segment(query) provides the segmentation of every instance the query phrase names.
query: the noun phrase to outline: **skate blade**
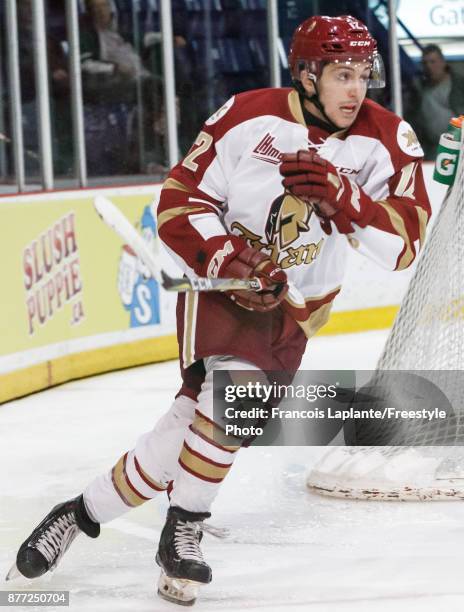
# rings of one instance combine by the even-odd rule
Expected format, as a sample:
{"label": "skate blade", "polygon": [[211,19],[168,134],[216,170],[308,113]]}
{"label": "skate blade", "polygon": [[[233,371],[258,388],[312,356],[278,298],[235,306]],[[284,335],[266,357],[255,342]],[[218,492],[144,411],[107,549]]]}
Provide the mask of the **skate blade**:
{"label": "skate blade", "polygon": [[158,583],[158,595],[162,598],[173,603],[185,606],[190,606],[194,604],[198,594],[200,583],[185,579],[173,578],[161,572],[161,573]]}
{"label": "skate blade", "polygon": [[23,577],[23,576],[19,571],[17,567],[16,563],[14,563],[8,572],[5,578],[6,581],[10,581],[19,578]]}

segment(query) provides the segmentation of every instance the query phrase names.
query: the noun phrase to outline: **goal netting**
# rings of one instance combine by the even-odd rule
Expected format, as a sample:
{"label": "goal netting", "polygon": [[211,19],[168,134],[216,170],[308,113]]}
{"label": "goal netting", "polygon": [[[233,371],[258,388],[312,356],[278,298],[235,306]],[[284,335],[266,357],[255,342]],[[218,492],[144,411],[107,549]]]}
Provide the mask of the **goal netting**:
{"label": "goal netting", "polygon": [[395,437],[384,446],[364,446],[334,447],[317,463],[308,476],[307,485],[311,490],[327,495],[358,499],[402,500],[421,500],[464,499],[464,389],[462,384],[464,365],[464,154],[461,148],[461,158],[453,188],[449,189],[426,243],[377,367],[376,374],[393,370],[418,371],[445,393],[453,409],[451,416],[434,426],[415,427],[409,435],[397,437],[401,446],[395,446]]}

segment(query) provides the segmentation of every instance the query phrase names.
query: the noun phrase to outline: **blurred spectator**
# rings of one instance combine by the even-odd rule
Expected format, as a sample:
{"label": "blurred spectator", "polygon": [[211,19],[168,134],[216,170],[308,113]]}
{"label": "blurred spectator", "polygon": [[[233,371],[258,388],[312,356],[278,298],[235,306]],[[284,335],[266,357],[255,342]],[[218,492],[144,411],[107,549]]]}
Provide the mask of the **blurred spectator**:
{"label": "blurred spectator", "polygon": [[[149,82],[145,82],[142,92],[143,112],[132,114],[132,123],[129,130],[131,135],[128,152],[129,159],[127,169],[132,174],[142,173],[156,176],[158,180],[163,180],[168,171],[167,162],[167,139],[166,116],[164,109],[164,80],[158,77],[153,77]],[[138,121],[141,121],[143,153],[140,152]]]}
{"label": "blurred spectator", "polygon": [[[73,158],[71,122],[70,117],[70,95],[68,65],[68,59],[63,46],[59,38],[47,30],[46,40],[51,110],[53,154],[55,175],[64,175],[72,172]],[[38,135],[36,94],[33,37],[32,0],[18,0],[17,6],[18,22],[18,35],[24,141],[25,148],[34,151],[38,150]],[[26,156],[26,170],[28,174],[39,174],[39,162],[31,156]]]}
{"label": "blurred spectator", "polygon": [[124,39],[116,29],[116,21],[111,0],[86,0],[87,14],[82,18],[80,26],[80,45],[84,103],[84,118],[86,137],[88,170],[90,175],[105,175],[124,174],[137,170],[129,153],[131,139],[136,138],[136,133],[133,129],[137,103],[143,103],[137,97],[137,83],[142,84],[138,91],[146,91],[151,81],[150,73],[143,67],[141,59],[131,44]]}
{"label": "blurred spectator", "polygon": [[[208,111],[197,117],[205,105],[206,94],[203,90],[204,75],[198,75],[195,71],[193,59],[194,52],[189,39],[189,18],[185,2],[178,0],[171,0],[172,14],[175,72],[176,108],[179,127],[178,133],[179,147],[182,154],[186,153],[204,121],[209,115]],[[159,19],[151,23],[144,37],[144,55],[146,64],[150,69],[151,74],[155,76],[157,83],[157,95],[162,101],[163,95],[163,87],[159,88],[159,84],[164,82],[164,73],[162,59],[162,38]],[[166,119],[163,110],[160,114],[160,109],[156,107],[152,124],[155,133],[150,133],[147,140],[160,136],[164,137]],[[157,145],[158,159],[162,148]]]}
{"label": "blurred spectator", "polygon": [[413,83],[405,109],[405,118],[412,124],[416,131],[425,153],[425,159],[430,160],[435,159],[436,148],[441,134],[446,131],[450,117],[464,113],[464,78],[454,72],[446,61],[439,46],[435,45],[429,45],[423,49],[422,63],[423,69],[423,75]]}
{"label": "blurred spectator", "polygon": [[80,44],[84,93],[84,101],[94,101],[106,102],[114,100],[131,102],[135,102],[135,83],[138,78],[148,79],[151,75],[142,65],[141,59],[130,43],[125,41],[116,29],[116,22],[111,0],[86,0],[87,15],[83,18],[80,27]]}

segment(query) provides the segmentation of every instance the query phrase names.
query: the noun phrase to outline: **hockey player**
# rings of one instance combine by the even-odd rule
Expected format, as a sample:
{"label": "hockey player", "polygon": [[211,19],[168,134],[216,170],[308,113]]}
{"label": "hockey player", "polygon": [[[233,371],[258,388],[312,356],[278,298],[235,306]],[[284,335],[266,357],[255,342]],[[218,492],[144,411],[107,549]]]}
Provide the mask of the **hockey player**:
{"label": "hockey player", "polygon": [[159,236],[187,275],[215,277],[260,278],[263,291],[237,291],[229,294],[189,293],[178,297],[178,335],[183,385],[171,409],[108,473],[95,479],[78,498],[56,506],[20,547],[15,565],[21,574],[34,578],[54,568],[77,533],[97,537],[100,523],[108,521],[171,487],[170,507],[155,559],[162,569],[159,594],[180,603],[193,603],[196,585],[210,582],[211,570],[203,558],[200,546],[202,524],[243,440],[237,440],[234,447],[218,442],[220,432],[212,417],[212,376],[214,370],[249,370],[264,378],[265,371],[282,370],[291,377],[298,367],[308,339],[327,321],[331,305],[341,286],[347,250],[352,247],[390,270],[402,270],[411,264],[423,240],[430,209],[421,171],[422,150],[409,124],[365,97],[369,88],[384,87],[384,69],[375,41],[361,22],[349,16],[331,18],[318,16],[304,21],[295,32],[288,59],[295,87],[253,91],[234,96],[206,122],[186,157],[171,172],[162,189],[158,212]]}

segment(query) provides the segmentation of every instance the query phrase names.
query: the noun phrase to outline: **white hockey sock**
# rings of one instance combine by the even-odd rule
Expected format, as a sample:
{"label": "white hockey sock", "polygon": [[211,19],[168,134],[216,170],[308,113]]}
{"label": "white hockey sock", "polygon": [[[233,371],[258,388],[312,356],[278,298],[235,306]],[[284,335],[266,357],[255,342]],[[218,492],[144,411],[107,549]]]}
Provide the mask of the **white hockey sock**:
{"label": "white hockey sock", "polygon": [[236,452],[231,452],[216,446],[189,430],[186,436],[179,458],[179,467],[174,484],[174,488],[171,494],[171,504],[193,512],[200,512],[209,511],[224,479],[232,465]]}
{"label": "white hockey sock", "polygon": [[[265,374],[250,362],[231,356],[212,356],[204,359],[206,374],[198,400],[198,411],[204,418],[198,414],[193,424],[188,430],[178,460],[179,466],[171,496],[171,505],[176,505],[193,512],[202,512],[209,511],[224,479],[233,463],[236,453],[236,449],[226,448],[213,439],[213,429],[211,425],[213,421],[213,371],[224,370],[229,371],[233,370],[254,371],[265,380]],[[211,427],[203,427],[205,423],[209,423]]]}
{"label": "white hockey sock", "polygon": [[129,510],[153,498],[160,492],[165,491],[169,483],[174,477],[178,468],[178,457],[182,443],[195,414],[196,402],[184,396],[180,396],[174,402],[171,408],[158,422],[152,431],[140,436],[134,449],[123,455],[112,469],[107,473],[99,476],[92,481],[84,491],[84,502],[91,518],[97,522],[104,523],[120,516]]}

